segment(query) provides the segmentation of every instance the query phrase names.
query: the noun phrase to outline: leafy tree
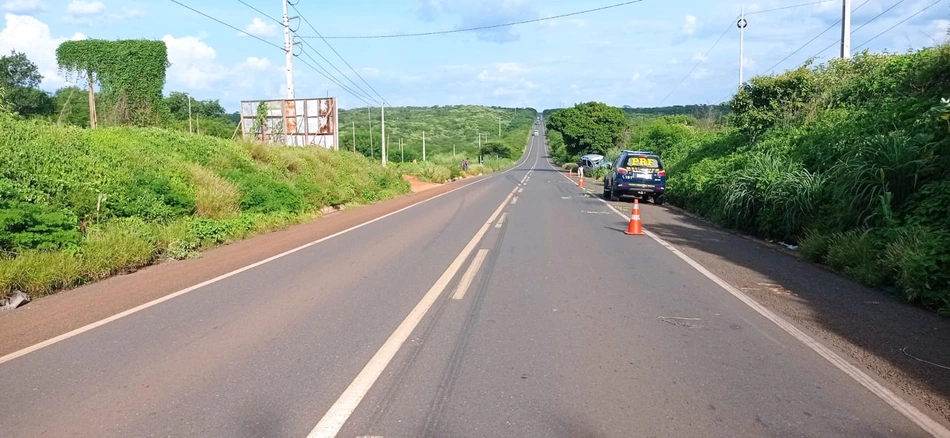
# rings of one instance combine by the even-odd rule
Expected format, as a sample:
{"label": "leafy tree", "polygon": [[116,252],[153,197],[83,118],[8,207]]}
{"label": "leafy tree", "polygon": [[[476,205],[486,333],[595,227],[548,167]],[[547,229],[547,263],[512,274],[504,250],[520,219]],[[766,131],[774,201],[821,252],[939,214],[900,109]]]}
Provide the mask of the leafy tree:
{"label": "leafy tree", "polygon": [[560,132],[563,136],[567,152],[572,155],[580,155],[586,153],[604,153],[610,148],[622,144],[627,124],[626,118],[622,110],[599,102],[590,102],[554,112],[547,119],[547,127]]}
{"label": "leafy tree", "polygon": [[482,144],[481,155],[486,157],[511,158],[512,151],[508,146],[503,143],[494,141],[490,141]]}
{"label": "leafy tree", "polygon": [[56,110],[56,120],[61,123],[78,126],[89,126],[89,107],[83,102],[84,96],[84,90],[74,86],[60,88],[53,94]]}
{"label": "leafy tree", "polygon": [[52,98],[38,87],[43,77],[39,72],[37,66],[27,58],[25,54],[14,51],[11,51],[10,55],[0,56],[0,83],[7,90],[5,99],[8,103],[10,110],[24,117],[51,115],[55,109]]}
{"label": "leafy tree", "polygon": [[168,66],[167,47],[163,41],[140,40],[121,40],[115,41],[95,40],[65,41],[56,50],[58,66],[64,71],[86,77],[89,91],[90,125],[95,128],[97,121],[95,98],[93,88],[94,82],[98,81],[102,92],[111,105],[112,120],[120,124],[147,125],[156,123],[163,112],[164,101],[162,95]]}
{"label": "leafy tree", "polygon": [[[230,117],[224,108],[217,99],[213,100],[197,100],[192,98],[190,103],[191,107],[191,117],[199,116],[203,118],[218,117]],[[189,97],[186,93],[180,92],[171,92],[169,96],[164,99],[170,113],[174,117],[179,120],[187,120],[189,117]]]}

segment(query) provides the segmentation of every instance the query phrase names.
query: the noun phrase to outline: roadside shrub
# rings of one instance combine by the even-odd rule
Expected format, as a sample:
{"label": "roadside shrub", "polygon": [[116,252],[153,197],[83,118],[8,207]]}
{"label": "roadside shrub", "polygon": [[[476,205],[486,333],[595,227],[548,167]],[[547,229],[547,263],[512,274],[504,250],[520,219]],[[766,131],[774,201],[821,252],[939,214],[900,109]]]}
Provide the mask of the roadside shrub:
{"label": "roadside shrub", "polygon": [[0,250],[9,251],[19,251],[27,249],[35,249],[50,251],[77,245],[81,237],[79,229],[79,219],[70,209],[20,202],[15,200],[5,202],[0,198]]}
{"label": "roadside shrub", "polygon": [[805,256],[808,259],[815,262],[824,262],[828,254],[830,245],[830,240],[828,236],[814,231],[809,231],[799,243],[799,252]]}
{"label": "roadside shrub", "polygon": [[451,170],[444,166],[427,163],[422,163],[419,167],[418,178],[423,181],[435,183],[443,183],[451,178]]}
{"label": "roadside shrub", "polygon": [[950,248],[950,231],[944,229],[938,231],[924,226],[911,226],[900,230],[897,237],[887,245],[884,255],[885,264],[894,272],[897,285],[909,301],[918,303],[950,317]]}
{"label": "roadside shrub", "polygon": [[220,177],[213,172],[199,165],[194,164],[187,167],[195,187],[195,212],[198,216],[213,219],[226,219],[238,216],[240,212],[241,193],[234,184]]}
{"label": "roadside shrub", "polygon": [[155,255],[155,240],[151,235],[146,224],[139,220],[127,220],[114,221],[103,226],[93,228],[85,238],[80,248],[82,273],[87,280],[96,281],[114,274],[139,268],[152,262]]}
{"label": "roadside shrub", "polygon": [[573,171],[577,170],[579,166],[575,163],[573,162],[569,162],[561,165],[565,170]]}
{"label": "roadside shrub", "polygon": [[15,290],[21,290],[35,297],[48,294],[58,289],[67,288],[76,284],[80,278],[81,264],[79,260],[71,254],[66,252],[50,252],[29,250],[20,253],[16,258],[0,260],[0,292],[5,294]]}
{"label": "roadside shrub", "polygon": [[253,160],[263,163],[268,163],[270,159],[272,146],[266,143],[258,141],[241,141],[241,147],[248,152]]}
{"label": "roadside shrub", "polygon": [[603,179],[609,171],[608,169],[604,168],[597,168],[593,169],[585,169],[585,174],[589,177],[594,179],[599,180]]}
{"label": "roadside shrub", "polygon": [[783,157],[771,154],[757,154],[751,156],[742,168],[732,174],[725,191],[724,207],[725,213],[733,222],[733,226],[755,231],[764,236],[788,239],[794,239],[801,231],[808,219],[814,215],[814,207],[823,185],[823,178],[802,168],[800,164]]}
{"label": "roadside shrub", "polygon": [[828,265],[842,272],[848,277],[871,287],[880,287],[884,285],[887,278],[887,274],[882,265],[880,255],[884,248],[876,242],[871,229],[856,229],[831,235],[828,253],[825,260]]}

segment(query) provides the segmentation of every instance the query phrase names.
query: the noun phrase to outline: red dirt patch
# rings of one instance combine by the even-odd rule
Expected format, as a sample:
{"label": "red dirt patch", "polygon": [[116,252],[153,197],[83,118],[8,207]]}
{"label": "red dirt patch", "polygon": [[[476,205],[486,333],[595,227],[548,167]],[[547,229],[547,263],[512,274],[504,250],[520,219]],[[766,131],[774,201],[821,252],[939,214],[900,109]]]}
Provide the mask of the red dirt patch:
{"label": "red dirt patch", "polygon": [[431,189],[437,187],[442,185],[440,184],[425,182],[418,180],[415,176],[409,175],[403,175],[403,179],[404,179],[410,183],[412,193],[416,193]]}

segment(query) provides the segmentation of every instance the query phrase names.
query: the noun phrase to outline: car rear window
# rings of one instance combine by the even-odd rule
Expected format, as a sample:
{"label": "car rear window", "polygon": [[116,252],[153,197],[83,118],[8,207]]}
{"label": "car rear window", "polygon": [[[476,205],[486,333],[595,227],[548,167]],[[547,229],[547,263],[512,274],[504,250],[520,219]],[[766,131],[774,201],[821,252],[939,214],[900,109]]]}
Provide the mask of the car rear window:
{"label": "car rear window", "polygon": [[627,156],[624,163],[621,167],[633,170],[648,169],[652,171],[662,169],[662,164],[658,158],[654,156],[647,156],[643,157],[637,156]]}

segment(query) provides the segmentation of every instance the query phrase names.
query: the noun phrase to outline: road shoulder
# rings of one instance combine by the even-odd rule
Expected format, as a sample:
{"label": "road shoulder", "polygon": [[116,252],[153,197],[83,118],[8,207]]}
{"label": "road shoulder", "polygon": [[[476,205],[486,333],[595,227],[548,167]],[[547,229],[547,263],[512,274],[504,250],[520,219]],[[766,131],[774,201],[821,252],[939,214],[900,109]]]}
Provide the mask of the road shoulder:
{"label": "road shoulder", "polygon": [[446,184],[423,191],[355,209],[329,215],[313,221],[230,244],[204,252],[200,259],[171,261],[147,267],[136,272],[109,278],[105,280],[40,298],[16,310],[0,313],[0,356],[11,353],[173,293],[311,242],[487,178],[489,175]]}
{"label": "road shoulder", "polygon": [[[950,425],[950,371],[944,367],[950,366],[950,320],[909,304],[880,290],[870,289],[845,278],[825,267],[810,262],[789,250],[731,230],[723,229],[674,207],[640,203],[643,226],[671,244],[715,274],[834,350],[925,411],[933,418]],[[601,197],[602,182],[585,177],[585,186],[594,196]],[[632,198],[610,203],[625,213],[632,208]]]}

